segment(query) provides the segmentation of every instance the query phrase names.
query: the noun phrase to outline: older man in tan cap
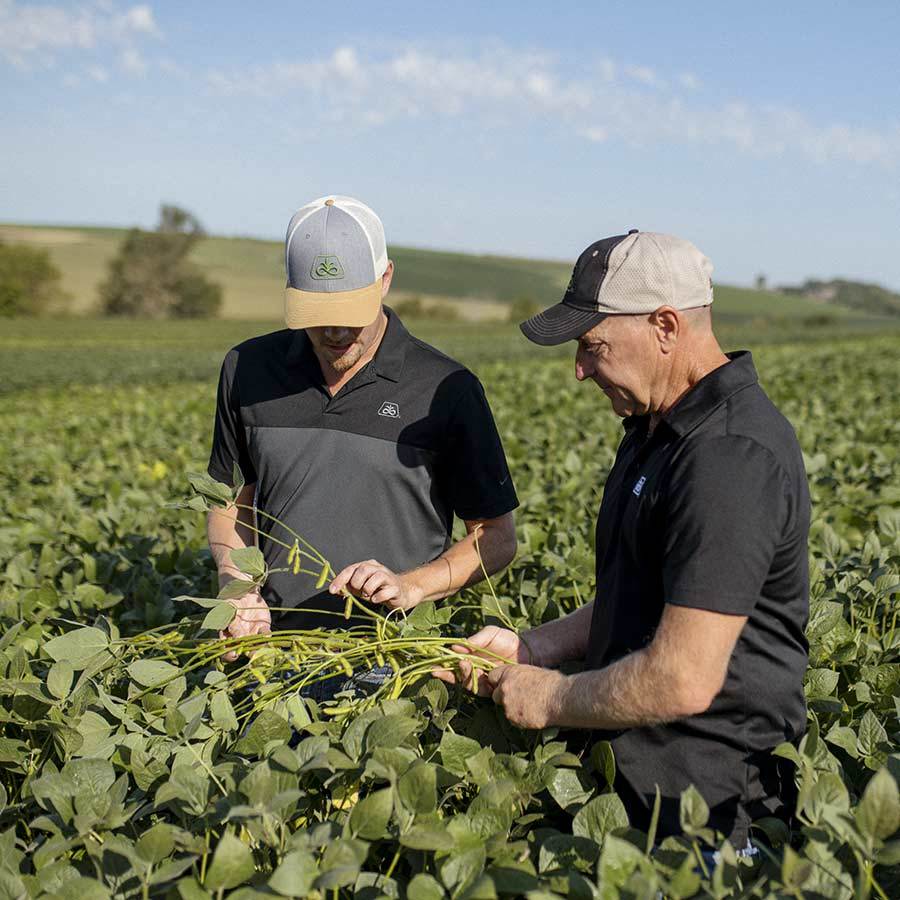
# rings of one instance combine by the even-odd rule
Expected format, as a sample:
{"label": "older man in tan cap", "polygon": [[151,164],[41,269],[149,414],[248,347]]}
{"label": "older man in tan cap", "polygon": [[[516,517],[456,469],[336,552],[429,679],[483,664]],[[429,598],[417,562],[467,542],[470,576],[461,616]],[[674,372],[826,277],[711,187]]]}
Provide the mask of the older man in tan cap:
{"label": "older man in tan cap", "polygon": [[[710,806],[710,824],[748,855],[751,821],[767,815],[788,819],[793,809],[793,780],[770,753],[780,742],[799,740],[807,722],[802,684],[807,658],[809,495],[802,456],[794,431],[761,389],[749,352],[723,353],[711,328],[711,263],[691,242],[667,235],[633,231],[594,243],[580,255],[563,301],[522,324],[522,331],[542,346],[577,339],[576,378],[595,382],[624,421],[625,433],[604,490],[596,528],[596,599],[570,615],[520,635],[498,628],[483,629],[471,641],[512,661],[479,679],[479,690],[501,705],[510,721],[527,728],[561,726],[589,730],[612,743],[617,765],[616,787],[634,825],[647,829],[658,789],[661,799],[658,837],[679,832],[679,794],[693,783]],[[554,668],[571,659],[584,661],[584,672],[566,676]],[[459,676],[471,685],[471,668],[464,665]]]}

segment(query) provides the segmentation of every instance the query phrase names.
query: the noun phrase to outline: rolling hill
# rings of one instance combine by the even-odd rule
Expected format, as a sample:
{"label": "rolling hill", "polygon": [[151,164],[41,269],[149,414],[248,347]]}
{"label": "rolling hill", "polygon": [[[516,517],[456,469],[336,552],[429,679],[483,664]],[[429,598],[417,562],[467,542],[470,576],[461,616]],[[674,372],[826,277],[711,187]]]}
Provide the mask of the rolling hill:
{"label": "rolling hill", "polygon": [[[392,301],[417,296],[428,302],[450,302],[466,319],[503,320],[509,303],[522,297],[544,306],[556,301],[562,294],[571,272],[571,262],[474,255],[392,246],[388,249],[396,267]],[[223,317],[234,319],[277,320],[281,318],[284,277],[281,242],[212,236],[200,241],[192,254],[195,262],[224,288]],[[71,297],[71,311],[82,315],[96,312],[97,288],[125,230],[109,228],[0,224],[0,241],[25,243],[46,248],[63,274],[64,287]],[[879,317],[807,297],[717,285],[715,310],[719,321],[727,323],[784,321],[797,324],[804,320],[824,319],[875,324]]]}

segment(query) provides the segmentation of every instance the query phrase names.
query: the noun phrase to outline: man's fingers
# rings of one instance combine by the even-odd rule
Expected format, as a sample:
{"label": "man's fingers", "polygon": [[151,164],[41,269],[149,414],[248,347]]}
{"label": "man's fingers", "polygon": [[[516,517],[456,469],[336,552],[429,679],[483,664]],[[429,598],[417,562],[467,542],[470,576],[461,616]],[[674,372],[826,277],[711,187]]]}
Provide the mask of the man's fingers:
{"label": "man's fingers", "polygon": [[329,587],[329,592],[333,594],[339,593],[346,585],[350,578],[353,574],[358,564],[355,563],[341,570],[332,581]]}
{"label": "man's fingers", "polygon": [[452,670],[446,669],[432,669],[431,674],[436,678],[454,686],[459,683],[457,673]]}
{"label": "man's fingers", "polygon": [[400,590],[398,586],[394,584],[386,584],[368,598],[373,604],[389,604],[400,596]]}
{"label": "man's fingers", "polygon": [[349,584],[350,589],[357,593],[361,593],[367,581],[375,574],[379,574],[382,570],[370,564],[361,564],[356,570],[350,579]]}
{"label": "man's fingers", "polygon": [[374,597],[380,589],[391,583],[391,576],[384,570],[374,570],[366,579],[360,589],[362,596],[370,599]]}

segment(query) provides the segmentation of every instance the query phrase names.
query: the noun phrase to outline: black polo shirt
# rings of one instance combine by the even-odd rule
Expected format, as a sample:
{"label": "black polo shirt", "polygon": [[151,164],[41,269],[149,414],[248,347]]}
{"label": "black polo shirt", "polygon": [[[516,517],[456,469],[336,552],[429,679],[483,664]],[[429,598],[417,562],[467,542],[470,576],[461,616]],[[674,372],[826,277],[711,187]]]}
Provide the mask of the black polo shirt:
{"label": "black polo shirt", "polygon": [[[449,547],[454,513],[462,519],[493,518],[512,511],[518,503],[500,440],[481,383],[468,369],[409,334],[396,314],[387,308],[388,325],[374,358],[332,397],[326,388],[318,361],[305,331],[284,330],[247,340],[227,353],[221,373],[209,474],[231,485],[233,462],[237,462],[247,484],[256,483],[256,506],[286,523],[326,556],[336,572],[350,564],[373,557],[398,573],[431,561]],[[276,627],[310,627],[344,625],[343,619],[313,612],[343,610],[344,600],[316,587],[315,577],[273,571],[262,592],[270,607],[303,608],[301,613],[272,616]],[[270,569],[287,567],[288,549],[263,536],[259,541]],[[259,526],[289,545],[294,538],[262,516]]]}
{"label": "black polo shirt", "polygon": [[710,824],[742,847],[746,841],[750,820],[768,815],[788,817],[793,808],[793,777],[769,754],[780,742],[797,740],[805,730],[806,712],[802,681],[807,664],[808,572],[807,543],[811,505],[801,451],[794,430],[761,389],[749,352],[730,354],[731,361],[707,375],[648,433],[649,416],[626,419],[626,431],[604,491],[596,529],[597,593],[586,660],[588,668],[601,668],[650,643],[666,603],[748,617],[731,658],[724,687],[705,713],[663,725],[634,728],[610,735],[618,767],[616,786],[635,825],[647,829],[657,784],[662,798],[658,837],[679,832],[679,794],[693,783],[711,808]]}

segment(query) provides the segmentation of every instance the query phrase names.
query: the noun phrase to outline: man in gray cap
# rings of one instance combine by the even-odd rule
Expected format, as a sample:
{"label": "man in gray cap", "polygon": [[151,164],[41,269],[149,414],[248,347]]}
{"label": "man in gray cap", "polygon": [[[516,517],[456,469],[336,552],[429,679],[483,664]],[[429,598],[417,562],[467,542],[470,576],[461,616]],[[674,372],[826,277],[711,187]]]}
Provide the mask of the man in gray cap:
{"label": "man in gray cap", "polygon": [[[710,824],[748,855],[750,822],[766,815],[788,819],[794,807],[792,775],[770,752],[783,741],[797,741],[805,731],[806,714],[802,682],[807,663],[809,495],[802,456],[794,431],[761,389],[749,352],[723,354],[711,328],[712,265],[689,241],[666,235],[633,231],[594,243],[580,255],[563,301],[522,324],[524,335],[541,346],[576,340],[576,378],[595,382],[624,421],[625,433],[606,483],[596,527],[596,599],[576,612],[521,635],[490,626],[470,641],[512,660],[478,679],[478,690],[503,707],[509,720],[525,728],[568,726],[611,741],[617,765],[615,787],[635,826],[648,830],[657,790],[661,799],[658,838],[679,832],[679,795],[692,783],[710,806]],[[584,672],[567,676],[554,669],[568,660],[583,660]],[[472,686],[471,666],[463,665],[459,674],[439,673]]]}
{"label": "man in gray cap", "polygon": [[[329,586],[318,587],[315,578],[292,575],[287,559],[292,540],[266,517],[257,523],[245,509],[211,510],[208,519],[208,539],[222,582],[243,576],[231,561],[231,549],[254,544],[254,527],[270,533],[257,538],[271,574],[263,587],[234,601],[239,611],[226,633],[232,636],[269,632],[270,628],[346,627],[342,588],[373,604],[408,609],[419,603],[445,597],[482,578],[480,555],[489,574],[510,563],[516,547],[513,513],[517,499],[495,424],[478,378],[459,364],[409,334],[395,313],[383,305],[394,275],[380,220],[370,208],[349,197],[329,196],[308,203],[291,218],[286,239],[285,329],[248,340],[229,351],[222,366],[209,474],[230,485],[235,464],[246,482],[238,501],[283,521],[324,554],[338,574]],[[465,521],[467,535],[455,543],[450,542],[454,515]],[[272,613],[270,607],[292,611]]]}

